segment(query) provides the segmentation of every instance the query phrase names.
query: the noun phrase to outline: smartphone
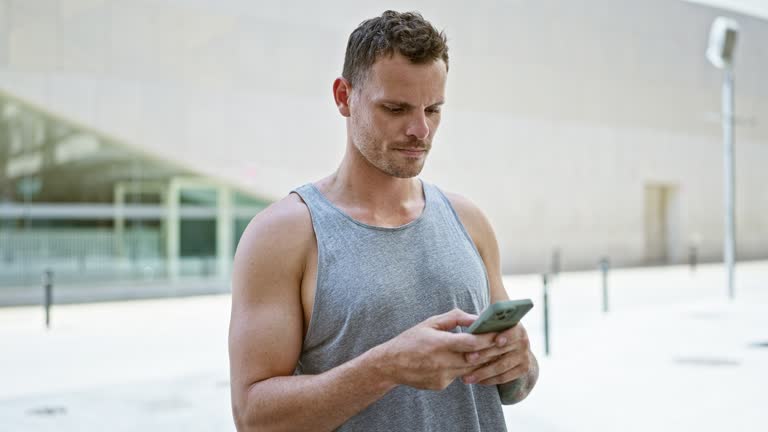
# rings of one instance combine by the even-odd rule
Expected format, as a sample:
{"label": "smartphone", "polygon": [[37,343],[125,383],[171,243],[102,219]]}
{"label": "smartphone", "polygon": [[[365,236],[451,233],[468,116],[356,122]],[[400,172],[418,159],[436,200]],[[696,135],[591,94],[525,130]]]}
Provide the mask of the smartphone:
{"label": "smartphone", "polygon": [[[476,321],[469,327],[468,331],[474,334],[478,334],[503,331],[516,325],[529,310],[534,306],[530,299],[522,299],[520,300],[512,300],[497,302],[491,305],[483,311]],[[499,394],[502,404],[507,405],[515,403],[515,394],[518,388],[517,383],[513,382],[497,385],[497,390]]]}
{"label": "smartphone", "polygon": [[516,325],[522,318],[533,306],[533,302],[529,299],[521,299],[519,300],[511,300],[496,302],[485,309],[474,323],[469,327],[468,331],[473,334],[478,334],[503,331]]}

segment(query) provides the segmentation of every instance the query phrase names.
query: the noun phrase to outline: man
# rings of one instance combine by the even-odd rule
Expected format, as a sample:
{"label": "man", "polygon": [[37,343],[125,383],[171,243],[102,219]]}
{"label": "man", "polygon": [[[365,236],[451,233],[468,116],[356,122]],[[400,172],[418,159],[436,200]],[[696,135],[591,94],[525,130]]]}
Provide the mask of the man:
{"label": "man", "polygon": [[502,283],[497,242],[486,217],[470,201],[418,180],[439,123],[448,69],[446,38],[418,14],[390,12],[362,23],[350,36],[342,76],[332,84],[335,103],[347,123],[346,153],[337,171],[316,183],[303,186],[257,215],[244,232],[234,261],[230,351],[233,414],[239,431],[497,431],[506,430],[497,385],[508,382],[517,402],[527,396],[537,379],[538,369],[522,324],[504,332],[481,335],[462,333],[459,328],[469,326],[489,303],[508,299]]}

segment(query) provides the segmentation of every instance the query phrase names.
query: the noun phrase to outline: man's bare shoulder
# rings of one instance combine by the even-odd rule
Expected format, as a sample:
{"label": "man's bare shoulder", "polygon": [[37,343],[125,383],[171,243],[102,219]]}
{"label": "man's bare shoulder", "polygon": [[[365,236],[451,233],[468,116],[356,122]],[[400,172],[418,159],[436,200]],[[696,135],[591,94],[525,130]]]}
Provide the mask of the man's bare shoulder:
{"label": "man's bare shoulder", "polygon": [[453,207],[462,223],[481,252],[490,244],[495,244],[495,235],[489,220],[479,206],[465,196],[456,193],[444,191],[443,192]]}
{"label": "man's bare shoulder", "polygon": [[280,264],[280,268],[294,269],[303,265],[308,253],[314,245],[315,241],[309,209],[300,197],[294,193],[274,203],[256,215],[246,228],[239,242],[235,256],[235,272],[246,271],[255,266],[263,268],[272,264]]}
{"label": "man's bare shoulder", "polygon": [[469,224],[473,225],[487,223],[487,219],[481,209],[472,201],[468,198],[458,193],[443,191],[443,192],[465,225]]}

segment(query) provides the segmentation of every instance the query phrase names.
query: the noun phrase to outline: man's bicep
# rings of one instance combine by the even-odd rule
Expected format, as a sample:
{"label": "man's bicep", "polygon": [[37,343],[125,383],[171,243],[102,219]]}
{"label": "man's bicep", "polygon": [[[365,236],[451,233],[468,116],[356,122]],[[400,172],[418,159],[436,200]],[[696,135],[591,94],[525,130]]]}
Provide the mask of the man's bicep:
{"label": "man's bicep", "polygon": [[244,301],[232,307],[229,338],[230,363],[233,382],[232,385],[245,389],[254,383],[275,376],[287,376],[292,374],[301,351],[303,318],[300,305],[274,298],[270,300],[263,299],[257,302],[251,301]]}

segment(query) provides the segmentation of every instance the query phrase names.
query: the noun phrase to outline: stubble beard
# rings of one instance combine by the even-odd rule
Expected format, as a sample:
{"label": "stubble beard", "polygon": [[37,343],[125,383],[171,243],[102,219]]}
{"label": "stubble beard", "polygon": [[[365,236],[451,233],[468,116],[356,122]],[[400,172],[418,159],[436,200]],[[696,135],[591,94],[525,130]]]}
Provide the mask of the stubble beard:
{"label": "stubble beard", "polygon": [[[418,176],[422,170],[431,147],[431,143],[418,143],[414,142],[400,145],[396,143],[385,148],[382,147],[379,140],[367,133],[358,133],[354,138],[354,145],[363,157],[373,166],[382,172],[390,176],[398,178],[412,178]],[[426,149],[424,154],[419,160],[403,157],[395,148],[415,148]]]}

